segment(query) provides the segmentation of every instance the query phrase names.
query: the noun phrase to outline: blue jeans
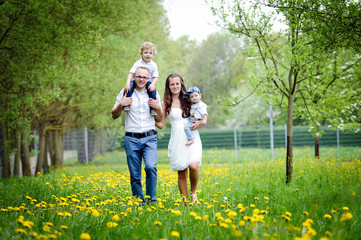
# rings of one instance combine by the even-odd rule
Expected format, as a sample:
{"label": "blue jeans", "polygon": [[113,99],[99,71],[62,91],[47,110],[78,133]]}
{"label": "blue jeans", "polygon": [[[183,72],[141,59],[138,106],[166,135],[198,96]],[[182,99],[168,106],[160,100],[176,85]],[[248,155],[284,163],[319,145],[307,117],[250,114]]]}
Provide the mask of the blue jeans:
{"label": "blue jeans", "polygon": [[[146,87],[149,98],[151,98],[155,100],[156,100],[156,90],[155,90],[152,92],[149,91],[148,88],[151,84],[151,83],[149,80],[146,85]],[[130,90],[127,94],[126,97],[131,97],[134,91],[135,87],[135,85],[134,80],[131,80],[130,85]],[[150,111],[154,110],[154,109],[150,107]]]}
{"label": "blue jeans", "polygon": [[196,118],[188,117],[188,121],[186,125],[185,126],[185,130],[184,128],[187,138],[188,142],[189,141],[194,139],[194,133],[192,131],[191,126],[195,124],[191,122],[194,121],[198,120]]}
{"label": "blue jeans", "polygon": [[142,174],[142,157],[145,165],[146,179],[146,195],[150,196],[150,201],[156,201],[157,169],[157,135],[153,135],[142,138],[140,138],[125,136],[124,141],[124,145],[127,157],[127,162],[130,174],[130,179],[133,196],[141,199],[145,201],[142,189],[141,179],[142,179],[141,172]]}

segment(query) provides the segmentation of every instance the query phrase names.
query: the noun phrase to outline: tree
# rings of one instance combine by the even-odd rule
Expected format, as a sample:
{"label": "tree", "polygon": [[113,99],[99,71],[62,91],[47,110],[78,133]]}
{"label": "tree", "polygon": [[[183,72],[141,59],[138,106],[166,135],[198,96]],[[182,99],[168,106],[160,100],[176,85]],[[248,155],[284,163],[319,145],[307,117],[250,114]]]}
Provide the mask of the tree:
{"label": "tree", "polygon": [[[208,36],[208,38],[201,43],[199,47],[195,48],[190,59],[185,77],[185,79],[187,86],[195,85],[200,88],[203,100],[208,106],[209,120],[209,124],[214,125],[223,125],[227,117],[231,115],[230,109],[217,103],[217,96],[221,98],[228,95],[236,85],[235,76],[233,70],[234,64],[240,64],[235,62],[236,56],[241,54],[239,47],[240,43],[238,39],[227,33],[215,33]],[[237,67],[242,68],[242,66]]]}
{"label": "tree", "polygon": [[[253,86],[259,93],[263,93],[266,99],[276,102],[282,105],[286,105],[288,110],[287,125],[286,179],[286,183],[290,183],[292,179],[293,161],[293,128],[294,106],[296,100],[304,90],[301,86],[311,86],[314,77],[314,74],[318,67],[316,63],[326,61],[331,50],[324,54],[317,50],[317,43],[321,42],[316,39],[321,39],[321,33],[314,29],[307,29],[312,21],[313,16],[308,10],[311,4],[313,7],[316,1],[254,1],[248,2],[235,0],[233,5],[226,5],[225,1],[220,1],[218,7],[213,7],[213,12],[220,17],[222,26],[229,31],[241,37],[246,36],[253,47],[248,50],[248,55],[261,61],[256,61],[256,63],[262,62],[259,69],[263,71],[254,75],[253,82]],[[288,28],[284,33],[271,34],[272,26],[272,14],[275,10],[279,13],[281,13]],[[277,41],[284,43],[283,48],[275,48]],[[322,4],[317,6],[322,9]]]}

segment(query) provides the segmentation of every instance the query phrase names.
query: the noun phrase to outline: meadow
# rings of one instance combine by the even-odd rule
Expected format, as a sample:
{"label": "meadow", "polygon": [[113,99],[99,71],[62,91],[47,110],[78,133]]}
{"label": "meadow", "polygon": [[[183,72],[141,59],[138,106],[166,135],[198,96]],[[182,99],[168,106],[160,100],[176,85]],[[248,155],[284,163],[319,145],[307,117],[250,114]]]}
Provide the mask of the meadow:
{"label": "meadow", "polygon": [[271,161],[269,150],[257,149],[239,149],[236,160],[234,151],[221,149],[206,150],[203,157],[198,188],[198,202],[186,207],[178,190],[176,173],[170,172],[166,150],[158,150],[158,167],[157,204],[144,204],[132,197],[124,152],[119,151],[96,157],[89,165],[78,164],[75,159],[69,159],[64,169],[45,175],[39,174],[35,177],[0,179],[0,239],[7,239],[322,239],[361,239],[361,148],[342,148],[341,157],[337,158],[337,148],[321,148],[321,159],[314,159],[312,148],[295,148],[294,153],[293,179],[291,184],[285,185],[285,149],[276,149],[275,160]]}

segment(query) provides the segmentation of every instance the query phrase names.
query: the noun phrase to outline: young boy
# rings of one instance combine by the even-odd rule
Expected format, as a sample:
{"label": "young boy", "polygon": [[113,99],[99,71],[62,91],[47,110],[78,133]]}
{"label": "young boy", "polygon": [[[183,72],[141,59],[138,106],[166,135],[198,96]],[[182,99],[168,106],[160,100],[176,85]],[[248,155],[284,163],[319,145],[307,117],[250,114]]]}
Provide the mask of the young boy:
{"label": "young boy", "polygon": [[206,114],[208,117],[207,109],[207,105],[202,101],[201,100],[201,93],[199,89],[194,86],[190,88],[189,89],[186,94],[184,94],[183,98],[188,99],[192,103],[190,112],[190,116],[187,123],[185,127],[185,132],[187,136],[188,141],[185,145],[190,145],[195,142],[194,141],[194,134],[192,131],[191,126],[194,125],[193,121],[199,120],[203,119]]}
{"label": "young boy", "polygon": [[[156,53],[156,46],[149,42],[143,42],[140,47],[140,53],[141,59],[135,62],[129,73],[126,84],[123,91],[127,94],[127,97],[131,97],[134,91],[135,86],[134,81],[134,75],[136,70],[140,67],[144,67],[148,69],[149,73],[149,79],[146,86],[149,98],[156,99],[156,92],[155,85],[159,77],[158,69],[156,63],[152,61]],[[150,108],[151,113],[152,117],[157,115],[155,109]],[[130,110],[129,106],[123,108],[123,111],[128,111]]]}

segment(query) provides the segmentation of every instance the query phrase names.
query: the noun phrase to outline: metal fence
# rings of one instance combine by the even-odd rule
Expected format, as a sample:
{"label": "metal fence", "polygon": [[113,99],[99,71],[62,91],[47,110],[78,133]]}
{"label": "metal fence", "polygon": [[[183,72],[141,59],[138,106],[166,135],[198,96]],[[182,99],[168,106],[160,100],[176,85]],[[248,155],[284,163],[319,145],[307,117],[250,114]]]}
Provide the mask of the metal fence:
{"label": "metal fence", "polygon": [[[124,132],[112,129],[102,130],[93,130],[84,128],[82,129],[73,129],[68,131],[64,138],[64,147],[65,153],[69,156],[76,156],[79,161],[88,162],[96,155],[116,150],[124,150]],[[271,148],[272,144],[269,126],[258,126],[256,127],[246,127],[234,129],[201,129],[199,130],[202,141],[203,148],[208,149],[212,148],[227,149],[252,148]],[[338,131],[329,129],[323,126],[320,130],[324,131],[323,135],[320,139],[320,146],[361,146],[361,133],[356,134]],[[293,135],[293,143],[295,147],[310,146],[314,146],[314,139],[306,126],[294,126]],[[273,142],[274,148],[286,147],[286,142],[287,130],[285,125],[273,126]],[[158,149],[167,149],[170,136],[170,129],[158,130]]]}

